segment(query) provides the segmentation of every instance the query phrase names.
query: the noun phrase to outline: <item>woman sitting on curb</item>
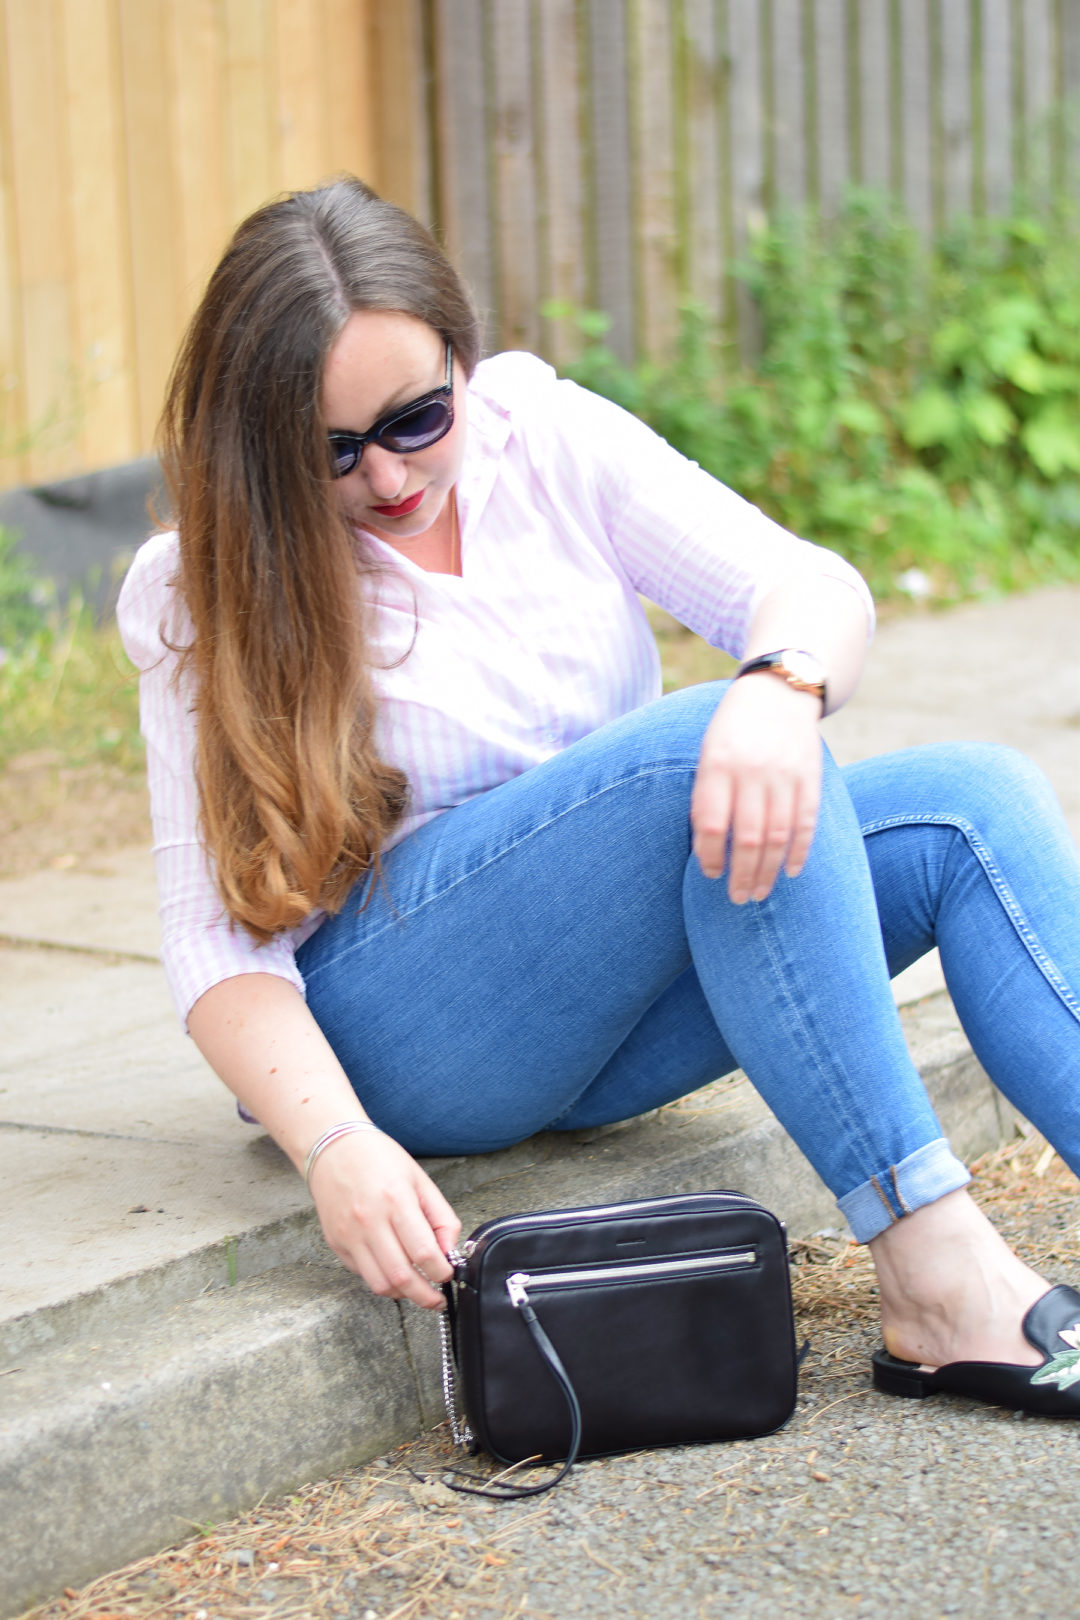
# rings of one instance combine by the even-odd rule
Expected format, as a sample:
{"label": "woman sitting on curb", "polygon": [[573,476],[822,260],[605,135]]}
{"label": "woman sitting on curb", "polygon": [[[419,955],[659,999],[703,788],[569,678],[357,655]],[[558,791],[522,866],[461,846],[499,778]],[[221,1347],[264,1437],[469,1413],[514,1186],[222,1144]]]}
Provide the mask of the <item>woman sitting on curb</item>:
{"label": "woman sitting on curb", "polygon": [[[972,744],[914,749],[837,770],[822,745],[817,723],[855,690],[873,620],[867,588],[844,560],[785,532],[631,418],[524,353],[479,360],[478,324],[466,290],[426,230],[357,181],[347,179],[265,206],[241,226],[211,280],[177,363],[165,410],[162,450],[179,526],[144,545],[124,584],[119,621],[142,686],[167,968],[178,1006],[201,1052],[309,1179],[329,1246],[377,1292],[438,1309],[459,1221],[413,1156],[488,1152],[544,1129],[578,1130],[653,1110],[740,1065],[830,1188],[877,1266],[885,1347],[874,1360],[878,1387],[911,1396],[949,1388],[1035,1410],[1080,1412],[1080,1395],[1058,1366],[1080,1326],[1080,1294],[1047,1283],[1018,1260],[977,1209],[905,1047],[888,980],[937,944],[955,1006],[991,1078],[1077,1170],[1080,1159],[1080,867],[1051,790],[1032,764],[1004,749]],[[638,592],[741,661],[736,677],[661,697],[658,660]]]}

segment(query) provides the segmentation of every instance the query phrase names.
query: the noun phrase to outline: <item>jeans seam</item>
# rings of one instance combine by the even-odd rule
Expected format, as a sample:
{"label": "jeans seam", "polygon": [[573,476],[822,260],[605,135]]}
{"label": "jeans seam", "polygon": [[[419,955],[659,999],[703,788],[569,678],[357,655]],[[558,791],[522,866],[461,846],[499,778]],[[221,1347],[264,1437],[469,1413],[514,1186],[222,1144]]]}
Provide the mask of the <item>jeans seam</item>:
{"label": "jeans seam", "polygon": [[1041,945],[1024,912],[995,862],[989,846],[984,843],[973,824],[961,817],[938,812],[899,814],[860,825],[864,838],[879,832],[907,825],[937,825],[950,827],[962,834],[979,863],[1014,930],[1046,981],[1075,1018],[1080,1022],[1080,1002]]}
{"label": "jeans seam", "polygon": [[407,911],[399,912],[379,929],[370,933],[360,942],[354,940],[336,955],[306,971],[304,975],[307,981],[336,964],[361,946],[365,947],[375,941],[385,932],[409,918],[416,916],[429,905],[443,899],[461,884],[474,878],[570,814],[633,782],[654,777],[696,771],[696,762],[692,765],[681,763],[650,763],[574,800],[556,813],[530,827],[527,832],[507,843],[433,894],[428,896]]}

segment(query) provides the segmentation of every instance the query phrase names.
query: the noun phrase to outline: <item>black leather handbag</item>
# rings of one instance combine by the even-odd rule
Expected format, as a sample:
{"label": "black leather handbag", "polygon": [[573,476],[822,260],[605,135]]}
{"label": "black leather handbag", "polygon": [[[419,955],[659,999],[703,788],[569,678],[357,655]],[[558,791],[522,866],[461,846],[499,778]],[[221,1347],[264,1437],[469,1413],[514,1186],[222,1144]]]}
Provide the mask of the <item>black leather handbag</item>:
{"label": "black leather handbag", "polygon": [[[641,1448],[758,1436],[779,1428],[792,1413],[797,1395],[797,1362],[785,1231],[778,1219],[753,1199],[726,1190],[593,1207],[507,1216],[486,1222],[450,1257],[456,1273],[445,1289],[449,1308],[442,1319],[444,1392],[454,1440],[509,1464],[538,1460],[563,1461],[556,1478],[532,1487],[506,1483],[457,1488],[504,1496],[533,1495],[559,1482],[576,1458]],[[466,1422],[457,1416],[456,1384],[463,1397]]]}

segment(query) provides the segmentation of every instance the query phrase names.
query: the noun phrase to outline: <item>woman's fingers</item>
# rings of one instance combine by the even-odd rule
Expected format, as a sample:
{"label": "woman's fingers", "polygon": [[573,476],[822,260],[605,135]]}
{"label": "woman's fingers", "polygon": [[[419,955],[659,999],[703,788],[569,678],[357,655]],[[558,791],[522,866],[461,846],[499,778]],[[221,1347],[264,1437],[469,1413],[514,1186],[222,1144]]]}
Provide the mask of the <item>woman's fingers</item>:
{"label": "woman's fingers", "polygon": [[733,804],[728,891],[732,901],[739,905],[749,899],[754,892],[762,859],[768,827],[769,795],[766,783],[757,772],[747,772],[733,787]]}
{"label": "woman's fingers", "polygon": [[821,759],[819,750],[811,768],[800,782],[794,810],[792,836],[784,867],[787,876],[791,878],[797,877],[804,867],[815,832],[820,805],[821,787]]}
{"label": "woman's fingers", "polygon": [[332,1250],[379,1295],[408,1299],[427,1308],[439,1308],[445,1303],[437,1285],[451,1275],[445,1251],[455,1242],[461,1226],[448,1202],[412,1158],[389,1137],[363,1133],[343,1139],[321,1157],[311,1182],[325,1236]]}
{"label": "woman's fingers", "polygon": [[[420,1207],[433,1232],[443,1257],[457,1245],[461,1230],[461,1223],[448,1201],[434,1182],[421,1171],[422,1181],[419,1189]],[[446,1277],[451,1270],[447,1263]]]}
{"label": "woman's fingers", "polygon": [[420,1306],[431,1309],[443,1307],[444,1299],[436,1284],[449,1276],[449,1267],[429,1228],[426,1236],[402,1213],[398,1217],[402,1227],[401,1231],[390,1221],[380,1222],[345,1246],[331,1245],[347,1265],[358,1273],[374,1293],[387,1297],[410,1300]]}
{"label": "woman's fingers", "polygon": [[707,877],[716,878],[722,874],[726,864],[733,797],[733,777],[725,761],[711,758],[704,751],[695,781],[691,802],[691,821],[694,835],[693,844],[694,853]]}
{"label": "woman's fingers", "polygon": [[738,867],[742,812],[741,794],[734,823],[732,869],[729,892],[736,904],[751,899],[761,902],[770,893],[791,844],[794,822],[795,786],[788,778],[771,780],[750,794],[749,833],[746,846],[746,861],[744,867]]}
{"label": "woman's fingers", "polygon": [[728,893],[735,904],[767,898],[782,868],[793,877],[803,868],[812,841],[820,797],[821,753],[814,702],[772,679],[761,678],[755,687],[751,681],[738,682],[725,696],[705,737],[691,804],[695,853],[706,876],[716,878],[728,867]]}

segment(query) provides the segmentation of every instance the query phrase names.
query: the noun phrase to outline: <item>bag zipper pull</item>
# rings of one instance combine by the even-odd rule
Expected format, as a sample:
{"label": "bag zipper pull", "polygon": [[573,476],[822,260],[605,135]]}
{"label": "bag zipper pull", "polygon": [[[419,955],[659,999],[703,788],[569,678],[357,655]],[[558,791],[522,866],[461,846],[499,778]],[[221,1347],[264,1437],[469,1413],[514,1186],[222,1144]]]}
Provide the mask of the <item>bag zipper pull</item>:
{"label": "bag zipper pull", "polygon": [[475,1245],[468,1239],[460,1248],[454,1247],[446,1251],[446,1257],[453,1269],[455,1275],[455,1279],[460,1281],[470,1255]]}
{"label": "bag zipper pull", "polygon": [[519,1272],[506,1277],[506,1287],[511,1303],[517,1310],[529,1303],[526,1286],[531,1281],[531,1277],[527,1273]]}

